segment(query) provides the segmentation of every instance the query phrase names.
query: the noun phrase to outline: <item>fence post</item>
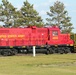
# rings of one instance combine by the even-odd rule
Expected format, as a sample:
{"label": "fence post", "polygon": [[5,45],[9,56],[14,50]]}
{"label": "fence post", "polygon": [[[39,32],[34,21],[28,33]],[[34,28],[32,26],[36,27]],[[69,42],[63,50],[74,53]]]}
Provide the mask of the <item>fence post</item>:
{"label": "fence post", "polygon": [[37,56],[36,55],[35,45],[34,47],[33,45],[33,57]]}

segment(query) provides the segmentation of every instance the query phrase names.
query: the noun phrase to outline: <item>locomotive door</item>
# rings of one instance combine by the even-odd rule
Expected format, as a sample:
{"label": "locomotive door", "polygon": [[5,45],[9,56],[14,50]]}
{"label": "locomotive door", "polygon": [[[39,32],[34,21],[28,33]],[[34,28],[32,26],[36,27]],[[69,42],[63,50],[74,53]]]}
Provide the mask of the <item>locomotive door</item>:
{"label": "locomotive door", "polygon": [[30,34],[29,35],[29,44],[32,45],[36,45],[36,29],[34,28],[32,29],[30,30],[32,30]]}
{"label": "locomotive door", "polygon": [[49,37],[48,37],[50,44],[54,45],[57,44],[58,44],[58,43],[59,39],[58,41],[59,37],[58,34],[58,30],[50,30],[49,28]]}

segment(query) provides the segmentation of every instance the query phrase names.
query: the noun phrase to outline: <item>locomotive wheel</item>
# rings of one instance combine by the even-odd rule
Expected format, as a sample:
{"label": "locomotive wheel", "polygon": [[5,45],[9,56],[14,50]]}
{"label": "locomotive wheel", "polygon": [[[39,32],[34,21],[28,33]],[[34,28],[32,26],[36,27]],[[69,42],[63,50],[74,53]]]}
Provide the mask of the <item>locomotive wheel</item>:
{"label": "locomotive wheel", "polygon": [[48,49],[46,52],[47,56],[50,52]]}
{"label": "locomotive wheel", "polygon": [[1,53],[1,55],[6,56],[11,56],[12,55],[12,51],[9,49],[3,49]]}
{"label": "locomotive wheel", "polygon": [[49,48],[49,50],[50,54],[54,54],[55,52],[55,50],[51,48]]}
{"label": "locomotive wheel", "polygon": [[58,50],[58,53],[63,54],[65,52],[62,50]]}
{"label": "locomotive wheel", "polygon": [[1,55],[6,56],[10,56],[11,54],[12,53],[8,50],[3,50],[1,53]]}
{"label": "locomotive wheel", "polygon": [[70,53],[71,53],[70,49],[71,48],[67,47],[65,49],[65,54]]}
{"label": "locomotive wheel", "polygon": [[8,52],[7,51],[3,51],[2,50],[1,55],[6,56],[8,56]]}
{"label": "locomotive wheel", "polygon": [[14,49],[12,49],[12,55],[16,55],[18,52],[18,50]]}
{"label": "locomotive wheel", "polygon": [[58,49],[58,53],[63,54],[64,52],[64,48],[63,47],[59,47]]}

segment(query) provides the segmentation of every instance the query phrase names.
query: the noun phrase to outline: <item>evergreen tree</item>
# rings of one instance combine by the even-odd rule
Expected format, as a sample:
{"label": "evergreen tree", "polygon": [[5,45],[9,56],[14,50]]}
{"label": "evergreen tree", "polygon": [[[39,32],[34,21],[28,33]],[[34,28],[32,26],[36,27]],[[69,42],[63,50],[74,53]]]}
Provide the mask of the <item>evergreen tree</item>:
{"label": "evergreen tree", "polygon": [[41,27],[43,24],[41,17],[40,17],[38,12],[33,8],[33,4],[32,6],[28,1],[29,0],[27,0],[23,3],[25,4],[22,6],[20,11],[22,15],[21,15],[19,20],[20,22],[21,24],[22,22],[22,25],[25,25],[23,26],[28,25],[35,25],[39,27]]}
{"label": "evergreen tree", "polygon": [[50,12],[47,12],[47,16],[48,15],[51,17],[46,19],[48,21],[47,25],[52,25],[50,26],[54,25],[59,26],[61,29],[62,33],[67,33],[65,32],[70,33],[72,30],[73,28],[72,25],[71,21],[70,23],[71,19],[68,15],[68,13],[65,9],[65,7],[63,3],[59,1],[56,1],[53,6],[50,6]]}
{"label": "evergreen tree", "polygon": [[3,22],[4,21],[2,15],[3,17],[2,13],[3,9],[2,8],[2,3],[0,6],[0,22]]}
{"label": "evergreen tree", "polygon": [[7,27],[14,25],[14,23],[15,17],[14,19],[16,12],[16,8],[14,8],[14,7],[10,2],[9,4],[8,0],[2,0],[2,4],[0,4],[0,21],[2,21],[5,25]]}

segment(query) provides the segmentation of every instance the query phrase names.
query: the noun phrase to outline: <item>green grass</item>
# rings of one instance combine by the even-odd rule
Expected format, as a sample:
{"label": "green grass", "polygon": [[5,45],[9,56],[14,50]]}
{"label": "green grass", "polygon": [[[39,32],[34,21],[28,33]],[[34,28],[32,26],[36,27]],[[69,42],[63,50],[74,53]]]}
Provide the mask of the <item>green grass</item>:
{"label": "green grass", "polygon": [[4,57],[0,57],[0,75],[76,75],[76,54],[64,54],[62,55],[58,54],[54,54],[52,55],[36,55],[36,57],[31,56],[33,55],[27,56],[28,55],[24,56],[16,56]]}

